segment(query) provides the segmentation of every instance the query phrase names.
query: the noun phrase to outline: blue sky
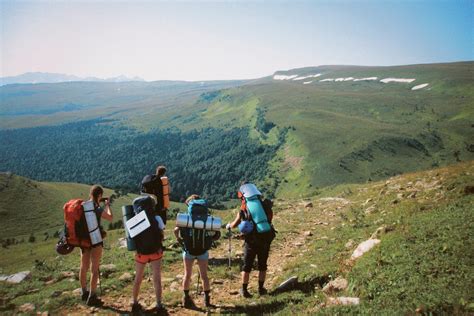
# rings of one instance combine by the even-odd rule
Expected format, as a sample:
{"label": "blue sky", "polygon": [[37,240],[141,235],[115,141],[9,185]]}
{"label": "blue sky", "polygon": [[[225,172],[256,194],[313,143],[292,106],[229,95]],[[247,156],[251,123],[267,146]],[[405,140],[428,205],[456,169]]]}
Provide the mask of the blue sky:
{"label": "blue sky", "polygon": [[474,60],[474,1],[233,1],[155,2],[119,1],[53,1],[17,2],[0,0],[1,50],[1,76],[9,76],[31,71],[54,72],[86,76],[110,77],[120,75],[139,76],[147,80],[171,79],[176,80],[202,80],[252,78],[269,75],[278,70],[327,64],[392,65]]}

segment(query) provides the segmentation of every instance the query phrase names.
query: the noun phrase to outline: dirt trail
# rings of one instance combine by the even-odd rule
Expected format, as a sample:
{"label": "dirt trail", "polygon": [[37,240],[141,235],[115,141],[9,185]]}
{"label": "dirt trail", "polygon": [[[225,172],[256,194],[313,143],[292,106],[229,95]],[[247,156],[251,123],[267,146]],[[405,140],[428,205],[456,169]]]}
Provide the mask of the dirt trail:
{"label": "dirt trail", "polygon": [[[164,295],[164,303],[166,307],[166,314],[192,315],[225,312],[237,312],[236,305],[256,305],[261,299],[256,292],[258,281],[258,271],[252,271],[248,290],[255,295],[252,299],[245,300],[241,298],[238,291],[241,285],[238,267],[242,261],[243,249],[243,241],[233,238],[231,242],[232,252],[232,271],[227,271],[225,277],[220,278],[213,273],[213,269],[227,269],[228,263],[228,239],[223,235],[219,246],[210,252],[209,276],[211,284],[211,299],[215,307],[208,310],[204,309],[203,296],[195,296],[197,279],[197,265],[193,269],[193,275],[191,285],[191,292],[198,308],[192,310],[183,308],[177,298],[181,298],[181,278],[183,273],[182,262],[177,262],[162,268],[162,283]],[[275,228],[289,226],[296,229],[283,233],[279,232],[272,245],[268,263],[267,280],[265,286],[270,290],[275,289],[282,280],[278,278],[282,272],[284,266],[298,260],[307,250],[307,240],[313,238],[325,238],[317,233],[318,227],[330,225],[336,218],[335,213],[347,204],[338,200],[324,200],[312,207],[305,207],[306,201],[290,203],[283,201],[277,204],[274,220]],[[101,296],[104,303],[103,308],[91,308],[79,303],[71,310],[63,311],[64,314],[103,313],[130,313],[132,281],[126,287],[109,291]],[[151,313],[155,305],[153,289],[151,279],[149,278],[143,281],[139,300],[146,310],[145,314]],[[170,301],[165,300],[169,294],[174,298]]]}

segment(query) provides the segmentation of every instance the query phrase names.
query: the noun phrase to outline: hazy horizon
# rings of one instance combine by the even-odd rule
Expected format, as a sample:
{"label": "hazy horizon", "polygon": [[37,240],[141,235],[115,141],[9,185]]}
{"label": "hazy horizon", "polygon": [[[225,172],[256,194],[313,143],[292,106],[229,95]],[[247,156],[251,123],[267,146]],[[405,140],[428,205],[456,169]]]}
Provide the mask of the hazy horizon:
{"label": "hazy horizon", "polygon": [[425,1],[407,2],[385,1],[299,1],[293,2],[279,1],[267,2],[255,1],[173,2],[169,1],[149,2],[82,1],[60,2],[4,2],[0,3],[1,23],[0,77],[14,76],[29,72],[46,72],[86,77],[109,78],[123,75],[130,78],[139,77],[147,81],[164,80],[179,80],[194,81],[252,79],[268,76],[279,70],[326,65],[390,66],[468,61],[474,60],[474,32],[473,1]]}

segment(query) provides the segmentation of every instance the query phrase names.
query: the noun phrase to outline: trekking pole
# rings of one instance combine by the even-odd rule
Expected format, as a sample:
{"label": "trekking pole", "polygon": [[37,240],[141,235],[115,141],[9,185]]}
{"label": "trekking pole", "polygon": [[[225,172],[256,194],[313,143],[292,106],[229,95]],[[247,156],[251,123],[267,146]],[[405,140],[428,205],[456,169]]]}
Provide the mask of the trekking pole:
{"label": "trekking pole", "polygon": [[228,268],[230,271],[231,267],[231,239],[232,235],[230,227],[228,230],[229,241],[228,248]]}

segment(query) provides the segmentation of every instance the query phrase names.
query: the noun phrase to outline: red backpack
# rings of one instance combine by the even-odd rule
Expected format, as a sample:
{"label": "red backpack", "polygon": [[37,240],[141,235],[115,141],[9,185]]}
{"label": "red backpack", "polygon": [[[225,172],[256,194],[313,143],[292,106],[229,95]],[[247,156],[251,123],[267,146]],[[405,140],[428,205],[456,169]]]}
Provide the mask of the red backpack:
{"label": "red backpack", "polygon": [[65,233],[67,244],[72,246],[85,247],[90,247],[91,244],[85,219],[84,212],[82,204],[83,200],[79,199],[74,199],[67,202],[63,207],[64,213],[65,229]]}

